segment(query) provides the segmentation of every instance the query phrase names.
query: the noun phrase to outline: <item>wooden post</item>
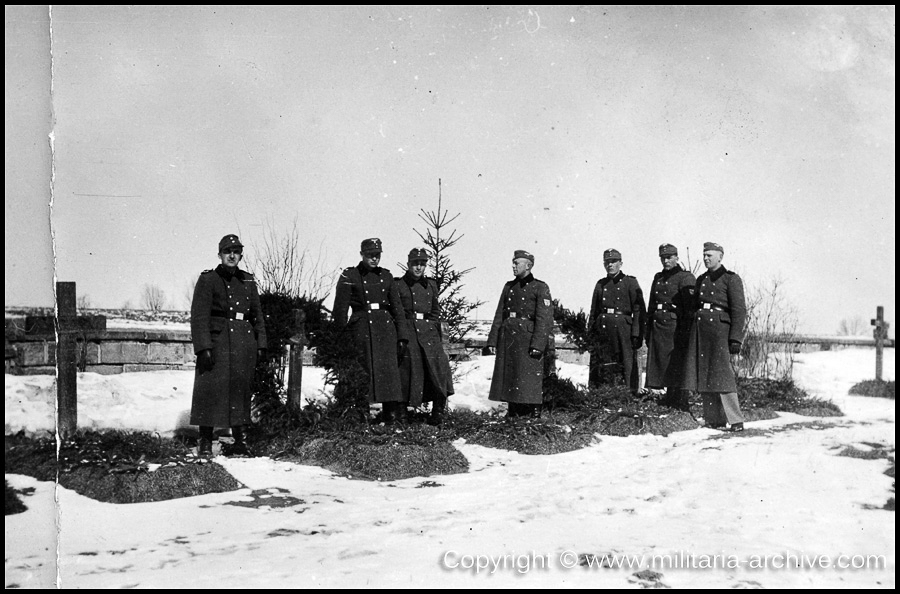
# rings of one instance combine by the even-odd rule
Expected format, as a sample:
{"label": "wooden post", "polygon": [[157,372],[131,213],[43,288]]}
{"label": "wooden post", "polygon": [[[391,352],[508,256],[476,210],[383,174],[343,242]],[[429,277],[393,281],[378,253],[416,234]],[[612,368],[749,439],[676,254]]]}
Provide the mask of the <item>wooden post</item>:
{"label": "wooden post", "polygon": [[873,333],[876,345],[876,381],[882,381],[883,363],[883,354],[884,342],[888,335],[889,324],[884,321],[884,306],[877,306],[876,315],[875,319],[871,320],[871,324],[875,326]]}
{"label": "wooden post", "polygon": [[66,439],[73,435],[77,428],[77,401],[76,318],[76,282],[56,282],[57,310],[56,322],[57,338],[56,356],[57,376],[57,434],[62,439]]}
{"label": "wooden post", "polygon": [[294,333],[290,339],[289,375],[288,384],[288,405],[290,410],[298,412],[302,406],[302,395],[301,391],[302,379],[302,355],[304,346],[306,342],[305,335],[305,314],[302,310],[294,309]]}

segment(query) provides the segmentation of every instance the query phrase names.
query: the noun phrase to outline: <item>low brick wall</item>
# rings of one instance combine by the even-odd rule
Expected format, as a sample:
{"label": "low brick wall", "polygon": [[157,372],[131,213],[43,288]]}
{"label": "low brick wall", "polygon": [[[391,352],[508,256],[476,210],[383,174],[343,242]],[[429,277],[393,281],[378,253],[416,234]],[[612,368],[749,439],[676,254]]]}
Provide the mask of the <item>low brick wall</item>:
{"label": "low brick wall", "polygon": [[[153,331],[113,329],[77,339],[77,357],[79,368],[84,371],[105,374],[162,370],[193,370],[196,361],[189,331]],[[6,339],[5,373],[17,375],[55,374],[56,356],[56,346],[55,337],[51,335],[32,335],[8,332]],[[568,344],[557,342],[556,354],[559,361],[587,365],[588,353],[579,353]],[[476,340],[470,348],[453,349],[458,358],[478,357],[485,342]],[[313,351],[304,349],[303,364],[308,366],[313,364]]]}
{"label": "low brick wall", "polygon": [[[79,369],[100,374],[175,369],[193,369],[195,361],[190,331],[156,331],[108,330],[77,339],[76,355]],[[55,374],[56,344],[54,336],[40,335],[21,335],[6,339],[6,373],[21,375],[40,374]]]}

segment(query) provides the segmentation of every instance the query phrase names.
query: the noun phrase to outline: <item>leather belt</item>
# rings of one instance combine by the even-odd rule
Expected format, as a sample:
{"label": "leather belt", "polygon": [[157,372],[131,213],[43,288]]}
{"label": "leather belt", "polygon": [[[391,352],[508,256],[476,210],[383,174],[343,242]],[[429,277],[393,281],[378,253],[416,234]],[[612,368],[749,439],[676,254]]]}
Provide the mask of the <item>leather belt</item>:
{"label": "leather belt", "polygon": [[710,310],[728,313],[729,311],[728,309],[715,305],[711,303],[701,303],[701,309],[706,310]]}
{"label": "leather belt", "polygon": [[243,313],[237,312],[226,313],[220,312],[212,312],[210,315],[213,317],[217,317],[229,319],[239,321],[244,321],[249,322],[250,320]]}
{"label": "leather belt", "polygon": [[658,303],[656,307],[656,311],[674,312],[678,308],[673,304],[668,304]]}
{"label": "leather belt", "polygon": [[536,321],[534,316],[526,316],[517,314],[517,312],[508,312],[505,317],[504,319],[509,318],[522,318],[527,319],[532,321]]}
{"label": "leather belt", "polygon": [[613,308],[603,308],[601,314],[606,315],[631,315],[630,311],[628,313],[617,310]]}
{"label": "leather belt", "polygon": [[421,320],[430,320],[431,318],[429,314],[413,312],[414,313],[409,314],[414,318],[412,319]]}
{"label": "leather belt", "polygon": [[377,310],[381,309],[382,304],[378,303],[368,303],[367,305],[367,309],[372,310]]}

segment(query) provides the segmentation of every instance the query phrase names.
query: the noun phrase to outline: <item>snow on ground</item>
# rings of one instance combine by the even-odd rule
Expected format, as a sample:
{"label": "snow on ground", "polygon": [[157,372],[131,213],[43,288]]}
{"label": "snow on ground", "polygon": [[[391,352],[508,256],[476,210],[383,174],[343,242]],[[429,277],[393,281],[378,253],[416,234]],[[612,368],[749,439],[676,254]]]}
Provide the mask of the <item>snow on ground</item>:
{"label": "snow on ground", "polygon": [[132,330],[185,331],[190,332],[190,322],[175,322],[164,320],[145,320],[122,318],[107,318],[107,329],[123,330]]}
{"label": "snow on ground", "polygon": [[[650,568],[663,574],[662,582],[673,587],[895,587],[895,514],[879,509],[891,495],[886,461],[836,456],[848,444],[866,450],[876,443],[895,447],[895,401],[847,395],[850,385],[874,376],[874,351],[870,348],[799,354],[794,377],[813,395],[837,402],[847,414],[841,418],[813,419],[790,414],[747,426],[773,430],[761,435],[727,436],[707,428],[661,436],[606,437],[584,450],[550,456],[527,456],[458,442],[472,469],[467,474],[380,482],[355,481],[318,468],[262,459],[216,459],[248,488],[160,503],[120,505],[95,502],[66,489],[18,475],[6,476],[15,487],[36,489],[24,499],[29,511],[5,518],[6,586],[47,587],[57,583],[72,588],[109,587],[640,587],[635,571]],[[152,372],[113,376],[79,375],[79,417],[89,426],[143,429],[171,433],[183,422],[190,403],[191,372]],[[34,432],[52,426],[53,378],[6,376],[7,433],[23,428]],[[492,357],[468,363],[453,405],[482,411],[494,405],[486,401]],[[307,367],[303,379],[311,397],[322,397],[321,373]],[[583,383],[586,369],[562,365],[561,374]],[[885,355],[885,377],[894,379],[894,350]],[[604,556],[625,568],[602,568],[597,565]],[[591,566],[578,566],[579,555],[596,555]],[[822,564],[867,566],[859,569],[821,568]],[[58,498],[60,515],[54,520],[54,496]],[[54,540],[55,520],[59,521],[59,541]]]}

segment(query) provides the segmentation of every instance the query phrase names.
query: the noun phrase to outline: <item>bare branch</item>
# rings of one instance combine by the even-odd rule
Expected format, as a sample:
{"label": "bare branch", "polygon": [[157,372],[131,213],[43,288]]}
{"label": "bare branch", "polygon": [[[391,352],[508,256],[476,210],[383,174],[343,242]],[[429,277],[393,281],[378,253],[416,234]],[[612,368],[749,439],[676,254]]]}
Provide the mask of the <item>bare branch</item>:
{"label": "bare branch", "polygon": [[283,235],[278,232],[273,218],[268,219],[264,224],[262,244],[253,243],[253,252],[247,259],[247,269],[254,273],[261,292],[266,292],[307,298],[311,300],[324,300],[328,295],[340,269],[329,267],[325,262],[327,255],[323,248],[324,240],[319,246],[317,253],[313,255],[308,246],[301,248],[297,217],[295,215],[291,228]]}

